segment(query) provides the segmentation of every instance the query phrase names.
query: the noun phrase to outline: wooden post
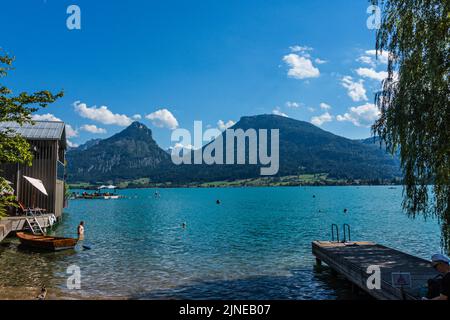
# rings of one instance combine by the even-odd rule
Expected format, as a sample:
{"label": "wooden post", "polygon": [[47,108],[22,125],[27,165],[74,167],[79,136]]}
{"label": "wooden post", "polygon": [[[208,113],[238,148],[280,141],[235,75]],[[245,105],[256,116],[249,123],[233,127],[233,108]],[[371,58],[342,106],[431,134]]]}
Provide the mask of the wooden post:
{"label": "wooden post", "polygon": [[321,265],[322,267],[322,261],[318,258],[316,258],[316,265],[320,267]]}

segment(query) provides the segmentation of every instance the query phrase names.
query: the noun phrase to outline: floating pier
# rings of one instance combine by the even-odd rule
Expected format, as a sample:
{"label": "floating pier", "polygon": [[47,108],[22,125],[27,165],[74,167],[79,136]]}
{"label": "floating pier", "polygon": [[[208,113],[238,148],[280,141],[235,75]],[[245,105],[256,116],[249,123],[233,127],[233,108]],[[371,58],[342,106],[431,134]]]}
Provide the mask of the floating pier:
{"label": "floating pier", "polygon": [[[314,241],[312,244],[312,252],[316,258],[319,265],[322,262],[326,263],[332,270],[343,276],[353,284],[373,297],[380,300],[417,300],[426,295],[427,287],[427,281],[437,276],[437,272],[432,268],[429,261],[405,253],[388,247],[371,242],[350,242],[328,241]],[[369,289],[367,285],[367,281],[373,272],[368,273],[369,266],[378,266],[381,273],[381,285],[379,289]],[[399,273],[408,277],[404,287],[394,282]]]}

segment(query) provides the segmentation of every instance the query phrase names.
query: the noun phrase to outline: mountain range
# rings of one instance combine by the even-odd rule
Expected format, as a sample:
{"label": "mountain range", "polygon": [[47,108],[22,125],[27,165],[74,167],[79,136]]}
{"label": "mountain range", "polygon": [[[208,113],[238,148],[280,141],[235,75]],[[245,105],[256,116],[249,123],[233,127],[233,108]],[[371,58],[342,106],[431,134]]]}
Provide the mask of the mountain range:
{"label": "mountain range", "polygon": [[[153,138],[151,130],[141,123],[135,121],[129,127],[107,139],[91,141],[67,153],[68,167],[68,182],[73,183],[85,182],[94,183],[110,181],[115,182],[144,178],[152,182],[188,183],[214,181],[229,181],[259,177],[262,164],[252,165],[174,165],[168,152],[159,147]],[[401,177],[398,158],[387,154],[373,138],[362,140],[351,140],[320,129],[310,123],[275,115],[257,115],[259,116],[243,117],[231,128],[246,130],[252,128],[256,130],[263,129],[279,129],[279,177],[309,174],[326,174],[329,178],[353,180],[387,180]],[[195,152],[203,152],[206,146]],[[248,159],[248,144],[246,150],[246,159]],[[227,141],[223,135],[224,147]]]}

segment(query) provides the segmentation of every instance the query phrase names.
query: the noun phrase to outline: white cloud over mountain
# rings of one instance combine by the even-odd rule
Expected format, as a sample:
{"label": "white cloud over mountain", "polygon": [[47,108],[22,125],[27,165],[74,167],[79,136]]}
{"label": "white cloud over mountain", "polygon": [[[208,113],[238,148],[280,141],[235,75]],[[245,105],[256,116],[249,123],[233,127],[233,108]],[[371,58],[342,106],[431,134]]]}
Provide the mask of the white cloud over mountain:
{"label": "white cloud over mountain", "polygon": [[348,112],[343,115],[339,115],[336,117],[337,121],[347,121],[352,123],[356,126],[361,127],[370,127],[380,116],[380,111],[376,105],[369,103],[359,106],[350,108]]}
{"label": "white cloud over mountain", "polygon": [[317,126],[321,126],[325,123],[333,121],[334,117],[329,113],[327,112],[319,116],[316,116],[311,119],[311,123]]}
{"label": "white cloud over mountain", "polygon": [[81,117],[96,121],[107,125],[128,126],[132,123],[132,119],[125,115],[121,114],[115,114],[109,110],[107,106],[102,106],[97,108],[97,106],[89,107],[84,103],[79,102],[81,101],[77,101],[73,104],[75,110]]}
{"label": "white cloud over mountain", "polygon": [[145,118],[151,121],[154,126],[161,128],[167,128],[172,130],[176,129],[179,125],[177,120],[171,112],[167,109],[161,109],[145,116]]}
{"label": "white cloud over mountain", "polygon": [[229,120],[229,121],[225,123],[223,120],[219,120],[217,123],[217,126],[220,131],[224,131],[229,128],[233,126],[236,122],[232,120]]}
{"label": "white cloud over mountain", "polygon": [[107,133],[106,129],[97,127],[96,125],[87,125],[87,124],[80,127],[80,130],[88,132],[94,134],[105,134]]}
{"label": "white cloud over mountain", "polygon": [[278,107],[276,107],[272,112],[272,114],[284,117],[288,117],[288,115],[282,112],[280,108]]}

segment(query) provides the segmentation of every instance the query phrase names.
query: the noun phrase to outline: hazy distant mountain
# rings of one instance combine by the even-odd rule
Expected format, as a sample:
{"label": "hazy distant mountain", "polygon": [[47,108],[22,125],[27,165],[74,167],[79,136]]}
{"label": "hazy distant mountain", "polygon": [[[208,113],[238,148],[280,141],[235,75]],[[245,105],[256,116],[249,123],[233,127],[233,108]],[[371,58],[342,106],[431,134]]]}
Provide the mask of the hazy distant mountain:
{"label": "hazy distant mountain", "polygon": [[[152,137],[151,130],[144,125],[136,122],[123,131],[85,150],[75,150],[67,154],[69,164],[68,175],[70,182],[87,181],[91,182],[148,178],[156,182],[170,181],[176,183],[199,182],[255,178],[260,176],[260,165],[186,165],[176,166],[172,164],[169,153],[158,146]],[[323,173],[327,173],[331,178],[372,180],[377,179],[389,179],[400,176],[398,159],[390,156],[376,144],[347,139],[325,131],[309,123],[275,115],[261,115],[249,117],[243,117],[232,129],[280,129],[280,149],[279,153],[280,167],[278,176]]]}

